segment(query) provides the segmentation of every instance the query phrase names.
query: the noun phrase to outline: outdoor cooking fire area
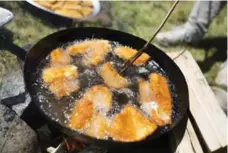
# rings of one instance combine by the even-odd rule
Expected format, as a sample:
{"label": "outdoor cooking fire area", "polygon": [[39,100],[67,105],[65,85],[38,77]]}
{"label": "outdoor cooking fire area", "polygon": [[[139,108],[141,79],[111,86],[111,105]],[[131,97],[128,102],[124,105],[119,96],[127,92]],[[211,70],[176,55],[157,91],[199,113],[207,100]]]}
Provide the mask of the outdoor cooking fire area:
{"label": "outdoor cooking fire area", "polygon": [[[13,152],[21,153],[97,153],[132,152],[141,152],[145,153],[153,151],[158,152],[165,152],[167,153],[172,152],[170,146],[170,142],[168,134],[161,137],[155,141],[145,143],[134,146],[117,148],[116,147],[108,148],[104,146],[99,146],[92,144],[86,144],[75,140],[69,137],[60,131],[47,120],[40,112],[32,101],[29,95],[25,89],[22,70],[23,66],[23,62],[19,60],[17,66],[14,70],[9,71],[4,75],[2,83],[2,87],[0,91],[0,132],[1,140],[0,153],[15,153]],[[24,47],[26,50],[30,48],[29,44],[28,46]]]}
{"label": "outdoor cooking fire area", "polygon": [[227,152],[227,81],[226,76],[227,60],[227,6],[225,1],[200,1],[184,2],[179,0],[169,1],[135,1],[65,0],[27,0],[23,1],[0,1],[0,153],[223,153]]}

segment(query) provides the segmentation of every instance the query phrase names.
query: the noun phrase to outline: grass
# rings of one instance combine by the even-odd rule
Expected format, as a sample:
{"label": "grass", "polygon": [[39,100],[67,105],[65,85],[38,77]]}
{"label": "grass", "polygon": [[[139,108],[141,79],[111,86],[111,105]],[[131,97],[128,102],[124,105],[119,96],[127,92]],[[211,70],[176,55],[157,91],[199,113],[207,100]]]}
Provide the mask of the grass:
{"label": "grass", "polygon": [[[131,2],[112,1],[108,2],[101,2],[105,5],[104,10],[110,18],[110,24],[106,25],[99,21],[91,23],[85,23],[84,26],[95,26],[112,28],[127,32],[138,36],[147,40],[149,39],[162,20],[168,10],[171,6],[172,2],[152,1],[148,2]],[[0,2],[0,6],[7,8],[13,12],[15,16],[14,20],[12,22],[5,26],[5,30],[12,35],[12,41],[19,46],[23,46],[27,44],[33,44],[43,37],[53,32],[58,30],[59,27],[51,25],[48,21],[45,21],[38,17],[33,16],[31,13],[22,7],[22,2]],[[211,45],[210,47],[206,46],[196,47],[183,45],[175,47],[165,48],[157,46],[167,52],[172,51],[179,51],[185,49],[189,50],[200,65],[210,85],[214,83],[214,79],[218,71],[219,66],[225,59],[223,54],[222,58],[220,54],[221,47]],[[164,31],[168,30],[176,26],[184,23],[187,19],[193,5],[193,2],[180,2],[165,26],[163,30]],[[210,38],[223,37],[227,38],[227,8],[224,8],[211,24],[205,39]],[[12,68],[16,63],[16,57],[5,51],[1,51],[0,54],[1,57],[0,62],[0,79],[6,70]],[[227,47],[225,44],[222,49]]]}

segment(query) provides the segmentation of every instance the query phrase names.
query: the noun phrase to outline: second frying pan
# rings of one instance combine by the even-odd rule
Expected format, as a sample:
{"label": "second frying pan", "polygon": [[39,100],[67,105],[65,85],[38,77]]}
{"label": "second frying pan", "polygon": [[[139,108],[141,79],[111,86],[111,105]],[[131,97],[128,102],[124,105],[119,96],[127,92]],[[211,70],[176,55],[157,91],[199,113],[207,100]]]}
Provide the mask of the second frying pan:
{"label": "second frying pan", "polygon": [[[168,57],[165,53],[156,47],[151,44],[149,46],[145,51],[155,60],[166,73],[170,81],[174,84],[178,99],[173,101],[173,107],[172,124],[164,128],[159,129],[154,133],[149,136],[144,140],[136,142],[121,142],[110,140],[100,140],[80,133],[67,127],[63,124],[59,123],[56,119],[61,116],[64,104],[56,104],[54,98],[49,98],[48,95],[37,96],[37,90],[34,86],[34,82],[36,75],[34,75],[41,60],[45,58],[52,50],[65,44],[77,40],[82,40],[90,38],[104,39],[106,40],[119,42],[120,44],[132,47],[136,49],[140,49],[146,42],[146,41],[135,36],[119,31],[109,29],[101,28],[71,28],[65,30],[59,31],[48,36],[42,39],[36,44],[32,47],[28,53],[21,53],[19,57],[25,61],[24,66],[24,79],[26,87],[34,102],[39,110],[46,116],[48,120],[52,123],[64,133],[69,136],[79,141],[87,143],[92,143],[103,146],[107,147],[126,146],[137,144],[145,142],[149,140],[153,140],[163,135],[169,131],[176,126],[186,113],[189,107],[188,90],[185,78],[180,70],[173,60]],[[53,107],[41,105],[42,101],[42,96],[47,96],[46,98],[48,98]]]}

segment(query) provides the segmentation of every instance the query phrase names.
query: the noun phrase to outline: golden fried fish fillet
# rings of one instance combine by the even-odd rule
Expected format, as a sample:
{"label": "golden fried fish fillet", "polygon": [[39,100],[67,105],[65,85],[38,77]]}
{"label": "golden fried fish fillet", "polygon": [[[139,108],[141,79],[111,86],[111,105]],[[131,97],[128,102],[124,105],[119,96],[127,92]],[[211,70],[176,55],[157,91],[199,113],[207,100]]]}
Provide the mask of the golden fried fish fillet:
{"label": "golden fried fish fillet", "polygon": [[80,2],[78,1],[66,1],[62,7],[62,8],[74,10],[80,11],[84,8],[80,5]]}
{"label": "golden fried fish fillet", "polygon": [[104,82],[109,86],[113,88],[118,89],[124,88],[128,86],[128,81],[127,79],[123,77],[119,74],[118,73],[111,64],[110,62],[107,62],[101,66],[100,67],[98,70],[99,75],[103,78]]}
{"label": "golden fried fish fillet", "polygon": [[92,119],[91,120],[89,124],[88,129],[87,127],[84,131],[84,133],[90,136],[94,137],[98,139],[107,139],[108,129],[108,121],[107,117],[100,113],[96,113]]}
{"label": "golden fried fish fillet", "polygon": [[58,49],[55,49],[51,52],[50,57],[51,61],[51,65],[65,65],[70,64],[72,60],[69,54],[68,54],[60,48],[56,48]]}
{"label": "golden fried fish fillet", "polygon": [[79,90],[79,84],[78,80],[72,79],[60,79],[50,84],[49,89],[58,99],[64,96],[67,96],[71,94],[71,93],[76,91]]}
{"label": "golden fried fish fillet", "polygon": [[[127,60],[131,58],[136,52],[137,54],[137,50],[124,46],[121,46],[117,47],[114,51],[115,54],[121,58],[125,60]],[[144,64],[145,63],[149,60],[150,56],[148,54],[144,53],[133,63],[133,64],[137,66],[140,65]]]}
{"label": "golden fried fish fillet", "polygon": [[94,39],[96,40],[91,40],[85,41],[71,45],[66,49],[68,53],[74,56],[77,55],[84,53],[88,50],[94,46],[98,44],[102,44],[100,45],[103,46],[104,50],[107,50],[111,48],[111,47],[108,41],[106,40],[98,40]]}
{"label": "golden fried fish fillet", "polygon": [[35,0],[35,2],[42,6],[47,8],[50,9],[51,9],[52,5],[51,1],[43,1]]}
{"label": "golden fried fish fillet", "polygon": [[93,103],[89,100],[85,98],[83,98],[81,99],[77,101],[76,100],[76,104],[71,114],[70,120],[69,121],[68,126],[73,129],[81,129],[85,127],[90,121],[93,115],[94,111],[93,107]]}
{"label": "golden fried fish fillet", "polygon": [[144,79],[139,79],[138,83],[139,85],[139,90],[140,100],[140,104],[141,104],[153,101],[154,100],[151,88],[150,83],[149,81],[145,81]]}
{"label": "golden fried fish fillet", "polygon": [[59,8],[55,10],[55,13],[67,16],[69,17],[80,18],[82,17],[82,14],[78,11],[65,8]]}
{"label": "golden fried fish fillet", "polygon": [[109,111],[112,107],[112,94],[110,90],[106,87],[102,85],[95,85],[93,86],[89,89],[87,91],[84,95],[86,98],[93,102],[95,109],[96,109],[105,113]]}
{"label": "golden fried fish fillet", "polygon": [[82,8],[84,9],[81,10],[81,12],[83,15],[84,16],[88,16],[90,14],[92,14],[90,13],[94,10],[92,9],[94,8],[86,6]]}
{"label": "golden fried fish fillet", "polygon": [[120,113],[114,116],[114,119],[113,119],[109,129],[109,135],[113,137],[115,140],[129,142],[137,141],[141,140],[145,138],[149,135],[153,133],[157,128],[157,125],[148,119],[137,109],[133,106],[129,104],[127,104]]}
{"label": "golden fried fish fillet", "polygon": [[64,6],[65,1],[59,1],[55,2],[51,7],[51,10],[54,10],[62,8],[63,4]]}
{"label": "golden fried fish fillet", "polygon": [[68,65],[64,66],[61,66],[45,68],[42,73],[42,77],[45,83],[51,83],[57,80],[64,78],[70,78],[68,79],[72,78],[73,79],[77,78],[78,74],[77,69],[77,67],[73,65]]}
{"label": "golden fried fish fillet", "polygon": [[90,0],[86,1],[83,1],[81,2],[83,6],[87,6],[92,7],[93,6],[93,2]]}
{"label": "golden fried fish fillet", "polygon": [[62,0],[64,1],[50,0],[41,1],[39,0],[33,0],[37,3],[42,6],[47,8],[56,13],[62,15],[75,18],[82,18],[83,16],[87,16],[93,12],[93,6],[92,1],[81,1],[77,0],[73,1],[68,1]]}
{"label": "golden fried fish fillet", "polygon": [[101,63],[103,60],[104,62],[105,56],[106,54],[111,51],[111,46],[108,42],[104,41],[99,41],[101,42],[93,43],[95,44],[88,49],[87,50],[84,55],[82,61],[84,65],[89,66],[94,66]]}
{"label": "golden fried fish fillet", "polygon": [[[151,91],[152,93],[151,97],[148,93],[148,95],[143,94],[146,92],[150,93],[148,92],[150,91],[141,91],[140,93],[141,99],[145,100],[145,101],[142,102],[141,108],[150,115],[151,119],[156,122],[157,125],[162,126],[166,125],[171,123],[172,103],[170,102],[172,101],[171,96],[166,78],[161,75],[157,73],[151,73],[149,77]],[[148,98],[144,96],[148,96],[149,100],[147,102],[146,98]],[[152,101],[151,99],[152,96]]]}

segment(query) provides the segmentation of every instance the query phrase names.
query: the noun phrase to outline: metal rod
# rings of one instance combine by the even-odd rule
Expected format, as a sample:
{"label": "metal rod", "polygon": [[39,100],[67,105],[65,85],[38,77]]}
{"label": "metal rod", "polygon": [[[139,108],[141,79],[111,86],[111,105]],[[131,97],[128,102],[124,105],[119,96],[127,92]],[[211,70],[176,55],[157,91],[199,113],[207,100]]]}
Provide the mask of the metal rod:
{"label": "metal rod", "polygon": [[124,63],[123,67],[120,72],[121,75],[136,59],[141,56],[141,55],[148,46],[151,43],[158,33],[162,28],[166,22],[176,6],[178,4],[179,0],[176,0],[165,17],[160,25],[149,41],[135,54],[128,60]]}

